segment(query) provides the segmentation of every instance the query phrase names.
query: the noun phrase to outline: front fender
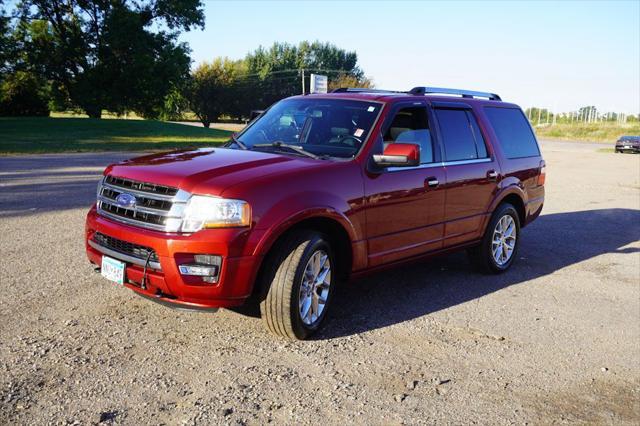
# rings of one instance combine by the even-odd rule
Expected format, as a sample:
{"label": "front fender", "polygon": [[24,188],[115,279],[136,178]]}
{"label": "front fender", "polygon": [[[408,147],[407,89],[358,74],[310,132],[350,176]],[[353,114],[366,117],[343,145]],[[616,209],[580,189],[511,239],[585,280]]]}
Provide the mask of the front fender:
{"label": "front fender", "polygon": [[306,219],[315,218],[325,218],[337,222],[345,231],[352,242],[361,240],[364,233],[357,221],[352,221],[349,217],[358,214],[356,210],[345,201],[326,193],[313,192],[288,197],[283,199],[263,214],[256,228],[265,231],[255,250],[255,255],[265,255],[279,236],[292,227]]}

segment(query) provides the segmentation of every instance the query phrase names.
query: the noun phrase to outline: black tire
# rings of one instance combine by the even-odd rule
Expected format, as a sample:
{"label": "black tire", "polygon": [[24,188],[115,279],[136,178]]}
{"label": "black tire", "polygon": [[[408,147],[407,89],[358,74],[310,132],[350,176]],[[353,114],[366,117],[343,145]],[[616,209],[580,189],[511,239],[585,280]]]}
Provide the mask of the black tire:
{"label": "black tire", "polygon": [[[508,203],[501,203],[494,212],[490,220],[480,245],[468,250],[469,257],[476,268],[485,273],[497,274],[504,272],[511,267],[517,257],[520,240],[520,223],[519,216],[514,206]],[[503,264],[498,264],[494,258],[492,251],[492,247],[494,231],[498,223],[505,215],[510,215],[515,224],[516,230],[516,235],[515,246],[511,255],[507,262]]]}
{"label": "black tire", "polygon": [[[274,247],[272,256],[267,260],[271,266],[265,277],[268,288],[260,304],[261,316],[267,329],[276,335],[291,339],[305,340],[320,328],[325,319],[335,289],[336,273],[336,264],[332,248],[327,239],[321,234],[309,231],[301,231],[290,234]],[[322,312],[312,324],[306,324],[303,320],[299,311],[300,299],[300,289],[305,268],[313,255],[319,251],[324,251],[327,255],[329,264],[331,268],[329,291]]]}

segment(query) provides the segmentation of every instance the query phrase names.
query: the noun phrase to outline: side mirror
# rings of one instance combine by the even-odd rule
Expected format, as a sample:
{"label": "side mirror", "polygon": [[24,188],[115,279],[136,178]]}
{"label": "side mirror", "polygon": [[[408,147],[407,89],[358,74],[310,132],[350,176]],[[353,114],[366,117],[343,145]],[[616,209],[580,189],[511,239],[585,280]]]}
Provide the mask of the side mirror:
{"label": "side mirror", "polygon": [[264,110],[252,110],[250,113],[250,121],[252,121],[257,118],[264,113]]}
{"label": "side mirror", "polygon": [[373,155],[373,159],[375,164],[382,167],[410,167],[419,165],[420,157],[420,145],[404,143],[391,143],[386,147],[381,155]]}

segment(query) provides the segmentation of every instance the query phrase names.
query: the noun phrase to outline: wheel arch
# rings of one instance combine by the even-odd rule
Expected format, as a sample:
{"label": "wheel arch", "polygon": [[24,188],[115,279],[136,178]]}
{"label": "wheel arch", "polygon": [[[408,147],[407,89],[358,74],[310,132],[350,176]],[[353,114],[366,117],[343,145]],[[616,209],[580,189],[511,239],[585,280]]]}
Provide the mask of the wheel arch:
{"label": "wheel arch", "polygon": [[265,268],[270,267],[272,250],[291,233],[307,230],[319,232],[327,237],[333,249],[340,279],[347,279],[352,269],[354,255],[352,243],[355,236],[355,231],[346,217],[336,212],[331,212],[326,209],[313,212],[308,211],[297,214],[295,218],[291,218],[269,233],[262,240],[256,251],[261,257],[261,263],[258,268],[257,276],[254,285],[254,294],[261,294],[266,290],[265,285],[269,285],[260,278],[265,276]]}
{"label": "wheel arch", "polygon": [[513,189],[504,192],[495,201],[492,206],[491,212],[494,212],[500,204],[505,203],[509,203],[514,206],[517,212],[521,227],[524,227],[526,223],[526,208],[524,200],[524,195],[519,190]]}

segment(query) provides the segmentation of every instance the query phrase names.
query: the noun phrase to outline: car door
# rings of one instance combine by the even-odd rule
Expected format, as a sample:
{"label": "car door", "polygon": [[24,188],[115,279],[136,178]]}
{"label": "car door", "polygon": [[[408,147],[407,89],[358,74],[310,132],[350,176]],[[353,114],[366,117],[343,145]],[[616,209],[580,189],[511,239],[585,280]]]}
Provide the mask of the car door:
{"label": "car door", "polygon": [[444,248],[449,247],[481,238],[483,223],[489,213],[489,207],[497,192],[497,181],[500,169],[497,160],[485,142],[485,138],[481,131],[472,107],[462,102],[433,102],[433,110],[437,123],[438,137],[443,148],[444,163],[447,181],[445,211]]}
{"label": "car door", "polygon": [[368,258],[369,266],[375,266],[422,254],[442,247],[445,192],[443,188],[445,175],[441,160],[440,149],[431,135],[426,102],[400,103],[388,114],[382,129],[382,135],[372,154],[382,153],[385,145],[392,143],[416,143],[421,145],[421,157],[419,166],[411,167],[388,167],[382,170],[366,170],[364,184],[366,207]]}

